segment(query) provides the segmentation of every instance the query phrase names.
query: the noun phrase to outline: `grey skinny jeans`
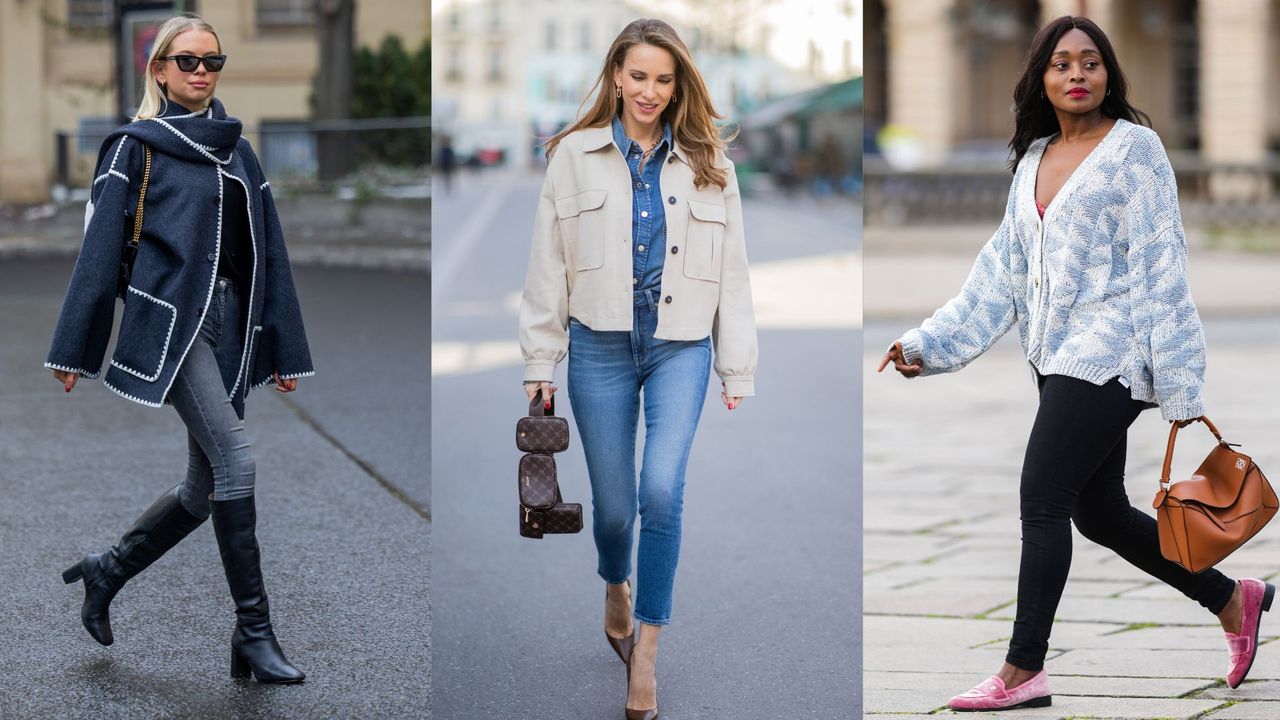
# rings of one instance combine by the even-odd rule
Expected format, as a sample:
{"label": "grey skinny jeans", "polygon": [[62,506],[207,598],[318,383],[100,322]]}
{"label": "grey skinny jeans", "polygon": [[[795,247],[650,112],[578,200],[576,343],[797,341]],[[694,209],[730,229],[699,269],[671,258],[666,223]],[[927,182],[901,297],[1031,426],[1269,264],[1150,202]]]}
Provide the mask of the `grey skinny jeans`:
{"label": "grey skinny jeans", "polygon": [[230,280],[219,276],[201,328],[178,372],[168,397],[188,430],[188,473],[178,495],[183,506],[195,516],[204,518],[210,515],[209,500],[222,501],[240,499],[254,494],[256,468],[250,444],[243,426],[243,395],[233,403],[224,382],[223,377],[235,377],[238,372],[243,346],[243,321],[242,306],[238,289]]}

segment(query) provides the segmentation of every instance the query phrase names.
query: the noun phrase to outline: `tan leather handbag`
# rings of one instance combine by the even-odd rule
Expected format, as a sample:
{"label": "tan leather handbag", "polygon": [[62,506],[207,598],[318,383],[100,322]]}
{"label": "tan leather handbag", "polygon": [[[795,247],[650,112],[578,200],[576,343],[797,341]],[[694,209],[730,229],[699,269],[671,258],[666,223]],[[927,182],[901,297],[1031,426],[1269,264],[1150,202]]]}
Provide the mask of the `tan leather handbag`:
{"label": "tan leather handbag", "polygon": [[1280,504],[1269,482],[1250,457],[1234,450],[1208,418],[1199,418],[1217,438],[1218,443],[1190,478],[1171,483],[1170,475],[1178,424],[1172,423],[1158,492],[1153,503],[1157,513],[1160,548],[1163,556],[1192,572],[1198,573],[1215,565],[1250,539],[1275,515]]}

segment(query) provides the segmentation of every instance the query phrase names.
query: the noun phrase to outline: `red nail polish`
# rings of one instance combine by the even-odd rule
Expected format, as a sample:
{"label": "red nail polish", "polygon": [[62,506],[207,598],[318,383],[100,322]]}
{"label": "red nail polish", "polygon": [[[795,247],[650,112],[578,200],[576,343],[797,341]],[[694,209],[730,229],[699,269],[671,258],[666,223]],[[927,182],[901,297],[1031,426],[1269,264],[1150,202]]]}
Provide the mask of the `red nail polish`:
{"label": "red nail polish", "polygon": [[547,411],[551,410],[551,403],[552,402],[548,401],[544,403],[544,410],[548,410]]}
{"label": "red nail polish", "polygon": [[64,386],[64,390],[67,394],[68,393],[71,391],[71,387],[69,386]]}

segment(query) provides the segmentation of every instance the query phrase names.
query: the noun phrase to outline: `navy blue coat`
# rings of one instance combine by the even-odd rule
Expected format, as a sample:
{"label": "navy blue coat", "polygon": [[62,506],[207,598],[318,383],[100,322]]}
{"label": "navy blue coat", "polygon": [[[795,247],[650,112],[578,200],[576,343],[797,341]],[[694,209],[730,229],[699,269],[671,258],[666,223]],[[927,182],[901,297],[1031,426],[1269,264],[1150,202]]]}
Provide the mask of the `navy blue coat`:
{"label": "navy blue coat", "polygon": [[45,367],[98,377],[111,334],[122,248],[130,236],[146,159],[141,142],[152,148],[152,165],[145,203],[141,238],[113,355],[103,381],[113,391],[135,402],[160,408],[201,325],[212,296],[222,238],[222,192],[246,193],[253,254],[252,282],[248,290],[243,357],[235,374],[223,378],[230,399],[242,401],[250,389],[271,382],[277,370],[282,378],[298,378],[314,374],[281,227],[268,184],[249,142],[242,137],[240,120],[229,117],[216,97],[208,109],[194,114],[172,102],[160,117],[129,123],[111,134],[102,144],[86,216],[85,239],[70,281]]}

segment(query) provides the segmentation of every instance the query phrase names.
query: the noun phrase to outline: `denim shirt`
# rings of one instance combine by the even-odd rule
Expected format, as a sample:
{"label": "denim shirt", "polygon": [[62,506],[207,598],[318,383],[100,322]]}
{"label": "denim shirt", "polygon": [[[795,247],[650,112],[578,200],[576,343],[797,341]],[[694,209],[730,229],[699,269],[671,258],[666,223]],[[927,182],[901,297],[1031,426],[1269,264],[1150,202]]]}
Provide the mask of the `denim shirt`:
{"label": "denim shirt", "polygon": [[660,290],[666,242],[666,219],[659,181],[659,175],[672,140],[670,126],[664,122],[662,139],[641,170],[640,163],[644,148],[627,136],[620,118],[615,116],[612,125],[614,141],[629,167],[632,190],[632,214],[633,288],[636,292]]}

